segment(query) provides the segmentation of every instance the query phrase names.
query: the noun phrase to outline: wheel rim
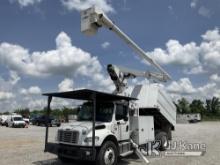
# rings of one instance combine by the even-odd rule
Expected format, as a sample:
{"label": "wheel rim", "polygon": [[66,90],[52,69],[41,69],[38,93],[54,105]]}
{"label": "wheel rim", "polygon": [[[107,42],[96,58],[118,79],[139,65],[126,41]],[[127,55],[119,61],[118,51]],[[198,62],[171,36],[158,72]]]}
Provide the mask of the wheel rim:
{"label": "wheel rim", "polygon": [[115,153],[113,149],[114,148],[108,147],[110,148],[107,148],[104,154],[104,161],[106,165],[110,165],[114,164],[115,160]]}
{"label": "wheel rim", "polygon": [[163,140],[164,144],[163,142],[163,147],[167,147],[168,143],[168,141],[166,136],[163,136]]}

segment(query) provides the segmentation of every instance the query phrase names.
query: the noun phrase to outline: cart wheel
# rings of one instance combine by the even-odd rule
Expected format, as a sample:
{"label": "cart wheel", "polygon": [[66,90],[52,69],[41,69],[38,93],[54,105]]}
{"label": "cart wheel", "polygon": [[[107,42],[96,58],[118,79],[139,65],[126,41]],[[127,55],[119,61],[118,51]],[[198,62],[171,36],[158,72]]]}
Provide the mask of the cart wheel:
{"label": "cart wheel", "polygon": [[158,132],[156,135],[155,139],[159,141],[160,141],[161,144],[160,145],[159,149],[162,151],[166,150],[169,144],[168,142],[168,138],[167,133],[161,131],[162,132]]}

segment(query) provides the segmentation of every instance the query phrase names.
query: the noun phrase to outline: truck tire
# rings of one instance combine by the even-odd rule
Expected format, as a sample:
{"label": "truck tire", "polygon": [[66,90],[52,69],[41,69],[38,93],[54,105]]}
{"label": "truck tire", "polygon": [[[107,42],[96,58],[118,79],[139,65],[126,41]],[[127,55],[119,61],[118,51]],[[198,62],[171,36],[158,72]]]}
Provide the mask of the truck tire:
{"label": "truck tire", "polygon": [[96,165],[116,165],[118,160],[118,153],[116,145],[111,141],[107,141],[101,146],[101,150],[100,148],[96,161]]}
{"label": "truck tire", "polygon": [[155,137],[156,140],[159,141],[160,141],[160,145],[159,149],[162,151],[165,151],[167,148],[169,144],[168,142],[168,138],[167,133],[161,131],[157,133]]}

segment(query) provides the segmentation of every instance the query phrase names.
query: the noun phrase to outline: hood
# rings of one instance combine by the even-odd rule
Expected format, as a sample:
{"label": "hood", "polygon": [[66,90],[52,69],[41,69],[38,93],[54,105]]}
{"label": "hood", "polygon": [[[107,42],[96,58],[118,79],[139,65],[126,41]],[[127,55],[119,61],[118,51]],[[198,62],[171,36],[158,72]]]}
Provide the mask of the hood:
{"label": "hood", "polygon": [[[76,130],[87,130],[87,131],[92,129],[92,122],[84,121],[75,121],[77,122],[69,123],[69,124],[62,127],[61,129],[65,129]],[[96,121],[95,126],[99,126],[101,125],[105,126],[106,124],[103,122],[97,122]]]}

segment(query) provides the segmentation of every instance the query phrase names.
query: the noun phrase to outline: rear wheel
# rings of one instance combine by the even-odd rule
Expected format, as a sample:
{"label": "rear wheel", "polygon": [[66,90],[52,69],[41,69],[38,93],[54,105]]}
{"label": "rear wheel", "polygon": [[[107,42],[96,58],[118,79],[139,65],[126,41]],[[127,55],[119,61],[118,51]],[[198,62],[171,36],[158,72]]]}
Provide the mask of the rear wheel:
{"label": "rear wheel", "polygon": [[160,141],[160,145],[159,149],[162,151],[166,150],[169,144],[168,141],[168,137],[166,132],[161,132],[163,131],[159,132],[155,135],[157,136],[154,138],[158,141]]}
{"label": "rear wheel", "polygon": [[97,165],[116,165],[117,163],[118,157],[118,153],[116,145],[111,141],[108,141],[104,143],[101,148],[98,154],[96,162]]}

